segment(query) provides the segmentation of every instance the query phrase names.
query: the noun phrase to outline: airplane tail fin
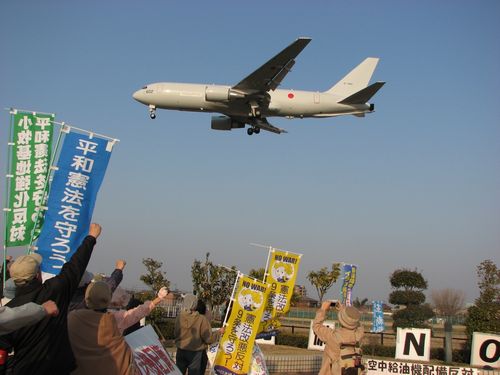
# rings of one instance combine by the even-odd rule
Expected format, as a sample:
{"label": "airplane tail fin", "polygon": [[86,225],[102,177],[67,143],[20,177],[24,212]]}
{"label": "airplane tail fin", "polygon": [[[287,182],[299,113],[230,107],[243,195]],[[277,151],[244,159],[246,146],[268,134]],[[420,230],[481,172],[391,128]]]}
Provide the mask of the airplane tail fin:
{"label": "airplane tail fin", "polygon": [[378,91],[386,82],[376,82],[371,85],[366,87],[342,100],[338,103],[345,104],[363,104],[368,102],[372,96],[374,96]]}
{"label": "airplane tail fin", "polygon": [[324,93],[333,94],[345,98],[350,96],[367,87],[368,84],[378,63],[379,58],[368,57],[370,58],[367,58],[332,87]]}

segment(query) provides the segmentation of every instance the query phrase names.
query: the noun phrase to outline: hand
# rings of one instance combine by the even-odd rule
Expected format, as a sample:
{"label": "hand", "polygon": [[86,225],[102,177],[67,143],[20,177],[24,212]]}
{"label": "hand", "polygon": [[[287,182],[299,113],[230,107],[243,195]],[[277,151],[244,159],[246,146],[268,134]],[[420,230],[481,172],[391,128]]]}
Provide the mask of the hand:
{"label": "hand", "polygon": [[47,315],[50,316],[54,317],[58,315],[59,314],[59,310],[56,304],[51,300],[49,300],[42,304],[42,306],[44,309]]}
{"label": "hand", "polygon": [[321,310],[326,311],[328,311],[330,307],[331,303],[331,301],[323,301],[321,306]]}
{"label": "hand", "polygon": [[7,263],[11,261],[12,261],[13,257],[11,255],[7,255],[6,258],[5,257]]}
{"label": "hand", "polygon": [[115,265],[115,269],[123,270],[124,269],[126,265],[126,261],[124,260],[118,259],[120,260],[117,260]]}
{"label": "hand", "polygon": [[226,327],[225,329],[225,326],[222,327],[218,329],[220,330],[218,330],[221,335],[223,335],[225,331]]}
{"label": "hand", "polygon": [[167,287],[163,287],[158,291],[157,296],[158,298],[163,299],[168,295],[170,291],[169,291]]}
{"label": "hand", "polygon": [[96,223],[92,223],[90,226],[88,234],[96,239],[98,238],[100,234],[102,229],[100,225]]}

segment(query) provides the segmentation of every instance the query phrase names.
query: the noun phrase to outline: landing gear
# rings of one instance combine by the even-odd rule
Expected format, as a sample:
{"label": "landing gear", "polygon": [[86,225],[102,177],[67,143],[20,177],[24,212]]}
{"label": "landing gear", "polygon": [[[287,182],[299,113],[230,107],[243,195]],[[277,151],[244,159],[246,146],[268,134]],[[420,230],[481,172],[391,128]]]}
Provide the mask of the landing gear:
{"label": "landing gear", "polygon": [[154,105],[150,105],[149,108],[149,114],[151,119],[155,119],[156,117],[156,107]]}
{"label": "landing gear", "polygon": [[256,127],[251,127],[247,129],[247,133],[248,135],[259,134],[260,132],[260,128]]}

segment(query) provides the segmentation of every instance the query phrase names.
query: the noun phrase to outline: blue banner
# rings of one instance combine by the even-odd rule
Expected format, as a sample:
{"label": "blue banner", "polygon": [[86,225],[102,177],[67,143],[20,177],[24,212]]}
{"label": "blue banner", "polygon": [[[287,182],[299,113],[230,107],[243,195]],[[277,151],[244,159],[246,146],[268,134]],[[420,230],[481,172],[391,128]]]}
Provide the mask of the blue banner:
{"label": "blue banner", "polygon": [[112,141],[94,137],[90,139],[90,135],[69,132],[65,136],[58,160],[57,169],[54,173],[49,195],[48,206],[43,227],[37,242],[37,253],[43,257],[41,270],[47,273],[57,275],[62,267],[71,257],[88,233],[97,194],[103,180],[112,150]]}
{"label": "blue banner", "polygon": [[383,310],[383,301],[373,301],[372,304],[373,308],[372,323],[372,327],[371,332],[380,333],[378,332],[383,332],[385,329]]}
{"label": "blue banner", "polygon": [[341,301],[344,305],[348,306],[352,306],[352,290],[355,284],[356,280],[357,266],[352,264],[343,264],[341,272],[343,282],[342,283],[340,293]]}

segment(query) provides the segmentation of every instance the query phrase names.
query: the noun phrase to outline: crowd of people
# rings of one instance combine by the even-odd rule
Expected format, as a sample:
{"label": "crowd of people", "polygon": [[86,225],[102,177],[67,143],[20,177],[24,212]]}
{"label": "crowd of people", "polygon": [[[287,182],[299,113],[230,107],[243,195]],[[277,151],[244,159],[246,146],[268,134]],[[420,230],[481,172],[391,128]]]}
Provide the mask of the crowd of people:
{"label": "crowd of people", "polygon": [[[86,270],[98,237],[102,234],[100,225],[92,223],[88,235],[70,259],[62,268],[59,274],[43,282],[40,267],[43,258],[36,253],[20,256],[14,261],[7,257],[7,283],[0,288],[4,295],[0,309],[0,374],[25,375],[31,374],[122,375],[134,375],[138,372],[134,362],[134,355],[123,336],[139,328],[137,323],[148,314],[169,295],[169,291],[165,286],[159,290],[155,299],[143,303],[133,298],[129,302],[126,310],[108,310],[113,295],[123,278],[123,271],[126,265],[125,260],[118,260],[110,277],[104,278],[93,275]],[[313,332],[326,344],[320,375],[358,375],[362,369],[360,361],[360,343],[363,336],[363,330],[359,323],[360,313],[355,308],[325,301],[319,309],[313,322]],[[206,350],[211,343],[218,341],[225,328],[212,331],[209,312],[203,300],[192,294],[186,294],[183,299],[180,311],[176,318],[174,331],[176,350],[176,364],[182,374],[195,375],[204,375],[208,362]],[[329,308],[336,308],[341,328],[334,330],[322,324]]]}
{"label": "crowd of people", "polygon": [[[100,225],[92,223],[88,235],[70,259],[62,268],[59,274],[43,282],[40,267],[43,259],[36,253],[20,256],[14,262],[10,256],[6,258],[7,281],[0,289],[3,293],[0,309],[0,374],[24,375],[33,374],[77,374],[108,375],[117,374],[132,375],[137,372],[132,351],[123,337],[138,328],[139,321],[150,313],[171,292],[165,287],[161,288],[154,299],[142,303],[136,299],[130,299],[126,310],[108,310],[113,294],[122,280],[126,261],[118,260],[110,277],[104,278],[93,275],[86,270],[97,240],[101,233]],[[204,374],[207,362],[205,351],[208,345],[219,338],[220,330],[213,333],[206,312],[206,306],[193,295],[186,295],[175,326],[178,363],[183,374],[187,371],[190,375]]]}

